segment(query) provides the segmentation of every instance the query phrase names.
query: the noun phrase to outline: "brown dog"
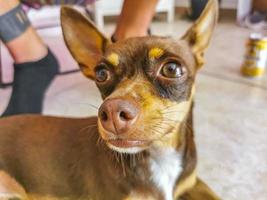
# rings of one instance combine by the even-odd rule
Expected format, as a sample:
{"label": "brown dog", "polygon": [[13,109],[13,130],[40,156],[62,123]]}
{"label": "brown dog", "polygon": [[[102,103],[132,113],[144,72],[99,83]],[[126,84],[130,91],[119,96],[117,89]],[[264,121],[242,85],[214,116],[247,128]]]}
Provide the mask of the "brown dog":
{"label": "brown dog", "polygon": [[68,7],[62,8],[61,14],[63,31],[67,46],[86,76],[95,80],[104,100],[99,110],[98,117],[79,119],[60,118],[26,115],[0,119],[0,199],[21,199],[25,200],[36,199],[40,200],[65,199],[122,200],[172,200],[176,199],[191,200],[218,200],[217,196],[201,181],[196,176],[196,153],[192,125],[192,114],[194,91],[194,83],[196,72],[203,64],[203,53],[208,44],[217,20],[217,0],[210,0],[204,12],[200,18],[179,41],[166,37],[149,37],[133,38],[112,44],[98,31],[94,25],[78,12]]}

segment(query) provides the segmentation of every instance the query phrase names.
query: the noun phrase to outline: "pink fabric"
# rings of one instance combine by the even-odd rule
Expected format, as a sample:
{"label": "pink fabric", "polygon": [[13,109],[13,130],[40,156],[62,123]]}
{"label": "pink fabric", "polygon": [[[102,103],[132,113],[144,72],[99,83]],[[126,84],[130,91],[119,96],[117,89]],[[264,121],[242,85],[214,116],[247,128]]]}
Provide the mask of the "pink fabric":
{"label": "pink fabric", "polygon": [[41,8],[44,5],[65,5],[69,4],[76,5],[82,5],[91,4],[95,2],[95,0],[63,0],[65,1],[59,0],[21,0],[22,3],[27,6],[37,9]]}

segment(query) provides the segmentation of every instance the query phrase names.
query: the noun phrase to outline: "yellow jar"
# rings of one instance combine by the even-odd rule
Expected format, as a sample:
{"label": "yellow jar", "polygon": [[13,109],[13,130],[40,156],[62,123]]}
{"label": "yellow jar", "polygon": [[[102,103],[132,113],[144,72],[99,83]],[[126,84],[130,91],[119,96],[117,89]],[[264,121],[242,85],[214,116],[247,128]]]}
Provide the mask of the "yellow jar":
{"label": "yellow jar", "polygon": [[264,74],[264,72],[266,67],[267,59],[267,37],[265,37],[260,34],[254,34],[251,34],[249,39],[247,43],[247,53],[246,51],[245,59],[242,65],[241,72],[243,75],[251,77],[258,77]]}

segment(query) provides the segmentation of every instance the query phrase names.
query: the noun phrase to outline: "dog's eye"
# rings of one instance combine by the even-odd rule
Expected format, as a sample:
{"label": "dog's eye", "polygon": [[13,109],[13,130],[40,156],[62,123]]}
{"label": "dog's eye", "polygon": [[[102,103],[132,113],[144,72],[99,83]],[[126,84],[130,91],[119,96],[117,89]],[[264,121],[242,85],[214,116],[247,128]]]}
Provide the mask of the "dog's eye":
{"label": "dog's eye", "polygon": [[165,77],[170,78],[178,78],[183,76],[185,72],[185,68],[180,64],[175,62],[169,62],[165,64],[164,64],[161,70],[161,74]]}
{"label": "dog's eye", "polygon": [[103,82],[107,81],[110,77],[110,73],[108,69],[104,68],[99,68],[101,69],[97,69],[95,72],[95,78],[97,82]]}

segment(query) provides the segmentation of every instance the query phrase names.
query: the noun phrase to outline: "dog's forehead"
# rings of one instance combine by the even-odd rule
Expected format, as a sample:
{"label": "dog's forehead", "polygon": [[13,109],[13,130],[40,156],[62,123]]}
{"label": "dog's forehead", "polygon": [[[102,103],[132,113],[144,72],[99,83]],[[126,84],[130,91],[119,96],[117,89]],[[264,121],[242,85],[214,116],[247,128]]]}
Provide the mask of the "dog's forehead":
{"label": "dog's forehead", "polygon": [[109,45],[105,52],[104,56],[110,63],[114,65],[125,64],[132,64],[138,62],[151,59],[155,59],[159,57],[164,54],[167,54],[179,57],[181,59],[185,62],[188,67],[193,69],[195,64],[192,52],[190,48],[186,42],[182,40],[176,40],[169,37],[164,37],[151,36],[147,37],[130,38],[126,40]]}
{"label": "dog's forehead", "polygon": [[184,42],[182,41],[177,41],[169,37],[164,37],[151,36],[147,37],[141,37],[131,38],[121,41],[109,45],[106,51],[105,56],[107,56],[112,53],[116,53],[121,56],[128,57],[135,57],[135,56],[140,54],[145,55],[147,55],[148,51],[152,49],[153,48],[157,48],[162,49],[162,50],[167,52],[171,52],[175,54],[183,54],[183,50],[186,46]]}

